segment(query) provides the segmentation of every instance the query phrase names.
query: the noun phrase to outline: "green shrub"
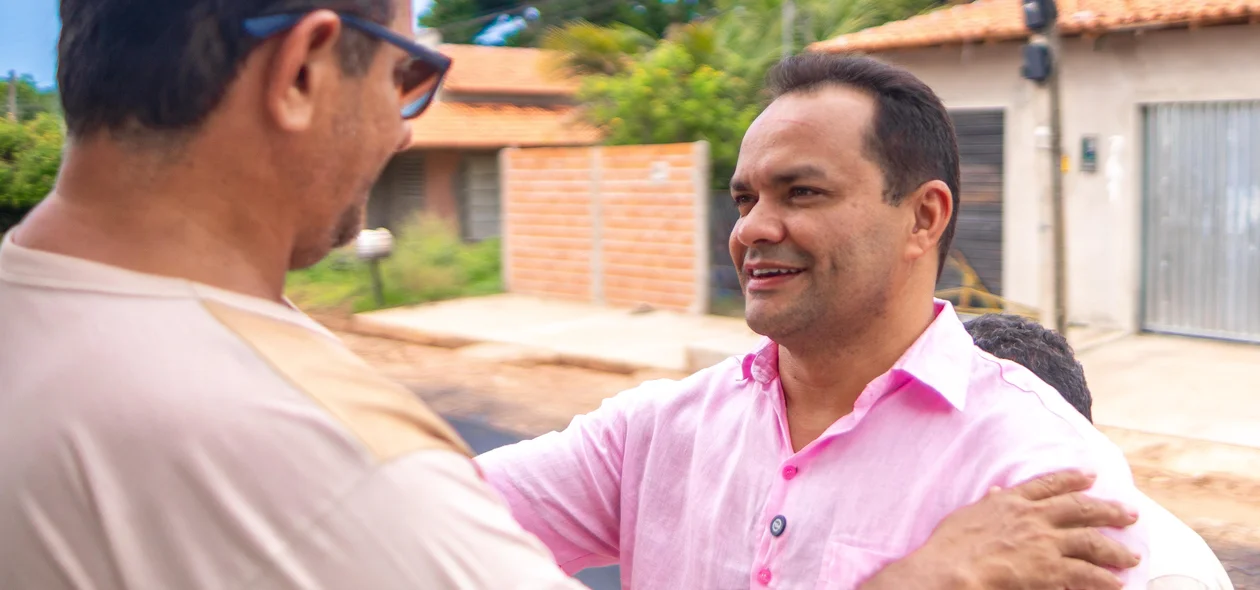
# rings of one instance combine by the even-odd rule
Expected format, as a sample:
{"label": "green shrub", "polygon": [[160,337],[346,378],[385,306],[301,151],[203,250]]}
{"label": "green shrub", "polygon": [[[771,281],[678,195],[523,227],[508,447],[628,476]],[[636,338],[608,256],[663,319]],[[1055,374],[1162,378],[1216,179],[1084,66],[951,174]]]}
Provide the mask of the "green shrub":
{"label": "green shrub", "polygon": [[[385,308],[453,298],[494,294],[502,291],[500,240],[494,239],[473,243],[464,243],[447,222],[431,217],[421,217],[399,231],[395,238],[393,254],[380,262]],[[288,295],[300,308],[316,311],[362,312],[380,308],[373,297],[369,264],[357,258],[352,245],[336,251],[312,268],[289,273],[287,289]]]}
{"label": "green shrub", "polygon": [[60,164],[64,135],[61,120],[52,114],[42,113],[25,122],[14,122],[0,116],[0,232],[5,231],[45,197],[54,185]]}

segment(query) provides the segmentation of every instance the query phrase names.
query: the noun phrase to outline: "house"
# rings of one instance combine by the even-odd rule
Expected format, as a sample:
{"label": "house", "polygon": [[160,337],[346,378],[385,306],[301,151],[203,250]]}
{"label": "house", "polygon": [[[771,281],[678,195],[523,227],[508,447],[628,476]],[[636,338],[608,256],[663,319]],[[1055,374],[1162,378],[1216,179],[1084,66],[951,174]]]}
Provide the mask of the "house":
{"label": "house", "polygon": [[[1260,342],[1260,65],[1260,0],[1058,0],[1058,26],[1063,38],[1060,59],[1064,199],[1066,207],[1068,313],[1071,323],[1131,332],[1146,331]],[[1019,0],[978,0],[814,44],[810,51],[867,53],[907,68],[935,89],[954,115],[962,153],[963,181],[958,243],[986,287],[1008,299],[1048,311],[1052,296],[1049,187],[1053,166],[1048,150],[1048,91],[1021,76],[1022,49],[1029,37]]]}
{"label": "house", "polygon": [[580,120],[574,98],[579,82],[553,74],[551,52],[536,49],[447,44],[437,44],[436,49],[453,59],[453,65],[435,102],[413,124],[410,147],[393,158],[374,187],[368,206],[368,226],[397,230],[421,210],[446,218],[467,241],[480,240],[500,235],[501,213],[498,151],[506,147],[576,146],[596,144],[600,138],[598,131]]}

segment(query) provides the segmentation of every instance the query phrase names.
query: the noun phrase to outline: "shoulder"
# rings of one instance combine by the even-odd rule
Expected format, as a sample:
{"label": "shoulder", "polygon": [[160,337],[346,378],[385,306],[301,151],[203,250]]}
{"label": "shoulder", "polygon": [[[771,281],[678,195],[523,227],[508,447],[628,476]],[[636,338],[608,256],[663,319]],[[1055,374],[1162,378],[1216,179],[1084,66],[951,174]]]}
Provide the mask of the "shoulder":
{"label": "shoulder", "polygon": [[745,378],[742,357],[731,357],[716,364],[681,378],[666,378],[649,380],[605,400],[601,405],[600,410],[632,415],[638,419],[650,417],[654,420],[665,420],[673,422],[692,420],[699,413],[712,411],[715,407],[752,391],[755,381]]}
{"label": "shoulder", "polygon": [[[103,342],[88,364],[92,370],[54,380],[63,402],[41,406],[40,413],[63,438],[76,435],[112,466],[167,466],[171,471],[141,469],[140,479],[212,465],[217,477],[228,478],[265,496],[269,484],[281,490],[303,485],[314,491],[354,477],[415,450],[444,450],[469,456],[469,451],[452,429],[406,389],[375,372],[330,334],[299,323],[214,303],[180,310],[183,325],[170,327],[179,334],[159,332],[128,349],[107,355],[108,348],[124,349],[134,338]],[[78,426],[75,432],[55,424],[59,416]]]}
{"label": "shoulder", "polygon": [[1128,464],[1121,450],[1063,398],[1058,392],[1026,368],[1016,363],[997,358],[976,348],[966,408],[968,428],[972,441],[997,465],[1006,465],[1010,479],[1016,480],[1063,468],[1085,468],[1095,470],[1108,479],[1113,477],[1131,487],[1131,476]]}
{"label": "shoulder", "polygon": [[1035,424],[1054,436],[1065,436],[1070,439],[1095,442],[1105,438],[1085,417],[1068,403],[1058,391],[1020,364],[993,356],[975,347],[975,354],[967,393],[967,410],[976,420],[997,425]]}

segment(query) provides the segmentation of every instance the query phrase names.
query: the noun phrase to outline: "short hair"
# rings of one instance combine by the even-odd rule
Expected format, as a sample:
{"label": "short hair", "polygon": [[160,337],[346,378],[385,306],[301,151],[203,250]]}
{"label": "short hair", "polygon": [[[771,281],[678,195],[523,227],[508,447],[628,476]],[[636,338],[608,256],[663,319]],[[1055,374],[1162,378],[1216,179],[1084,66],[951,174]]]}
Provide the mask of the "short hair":
{"label": "short hair", "polygon": [[954,126],[946,108],[932,89],[908,71],[865,56],[806,53],[785,58],[773,67],[767,75],[767,86],[774,99],[789,94],[809,92],[828,85],[838,85],[852,88],[872,94],[876,104],[873,124],[866,135],[864,148],[867,154],[882,170],[885,184],[884,199],[895,206],[915,189],[932,180],[942,180],[952,192],[953,211],[939,243],[940,253],[938,277],[943,270],[953,241],[960,202],[960,157]]}
{"label": "short hair", "polygon": [[[381,23],[388,23],[399,0],[60,0],[61,29],[58,45],[58,87],[69,134],[84,137],[103,131],[127,135],[195,130],[218,105],[250,52],[264,41],[247,35],[242,25],[245,19],[266,14],[324,8],[345,11]],[[339,43],[342,66],[350,75],[361,75],[374,58],[380,41],[358,32],[344,35]]]}
{"label": "short hair", "polygon": [[1054,388],[1078,411],[1092,422],[1092,398],[1086,382],[1083,366],[1076,360],[1072,347],[1060,333],[1042,326],[1036,322],[1020,316],[1001,314],[986,314],[970,321],[965,324],[977,347],[997,357],[1013,361],[1027,368],[1043,381]]}

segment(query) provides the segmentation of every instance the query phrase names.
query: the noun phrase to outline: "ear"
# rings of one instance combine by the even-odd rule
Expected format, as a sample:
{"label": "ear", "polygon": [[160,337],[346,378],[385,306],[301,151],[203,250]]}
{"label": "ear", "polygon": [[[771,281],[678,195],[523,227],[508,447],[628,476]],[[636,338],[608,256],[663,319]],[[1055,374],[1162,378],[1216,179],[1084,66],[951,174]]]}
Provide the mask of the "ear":
{"label": "ear", "polygon": [[[926,183],[905,199],[902,205],[911,209],[913,225],[908,236],[906,255],[908,260],[917,260],[935,252],[954,212],[953,197],[952,192],[943,181],[935,180]],[[937,265],[936,256],[932,256],[933,266]]]}
{"label": "ear", "polygon": [[334,87],[341,75],[337,43],[344,30],[339,17],[330,10],[318,10],[309,14],[283,37],[271,60],[265,94],[267,111],[279,128],[291,132],[304,131],[311,127],[315,119],[317,101]]}

